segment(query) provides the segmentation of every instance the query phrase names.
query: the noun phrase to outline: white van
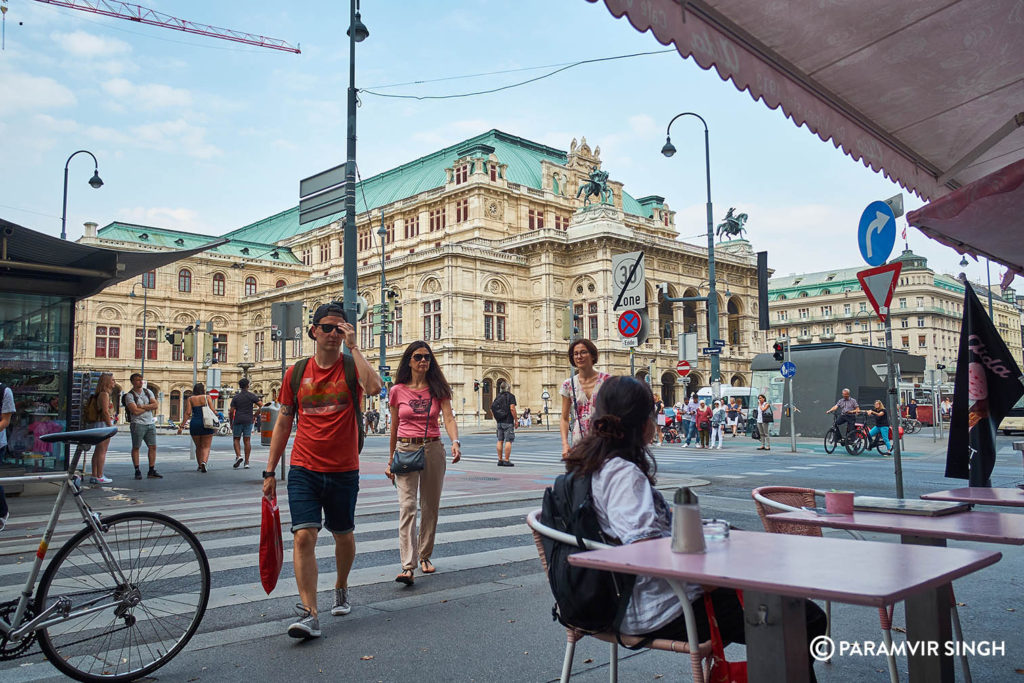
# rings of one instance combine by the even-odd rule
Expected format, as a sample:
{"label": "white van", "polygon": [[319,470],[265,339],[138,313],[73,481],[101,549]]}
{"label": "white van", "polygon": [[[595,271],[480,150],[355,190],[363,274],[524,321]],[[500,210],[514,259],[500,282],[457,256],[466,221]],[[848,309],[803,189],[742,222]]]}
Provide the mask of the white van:
{"label": "white van", "polygon": [[[748,409],[757,403],[757,398],[760,392],[756,388],[748,387],[721,386],[721,395],[728,404],[729,399],[735,397],[740,402],[744,409]],[[712,391],[711,387],[703,387],[697,391],[697,400],[704,400],[708,405],[712,405]]]}

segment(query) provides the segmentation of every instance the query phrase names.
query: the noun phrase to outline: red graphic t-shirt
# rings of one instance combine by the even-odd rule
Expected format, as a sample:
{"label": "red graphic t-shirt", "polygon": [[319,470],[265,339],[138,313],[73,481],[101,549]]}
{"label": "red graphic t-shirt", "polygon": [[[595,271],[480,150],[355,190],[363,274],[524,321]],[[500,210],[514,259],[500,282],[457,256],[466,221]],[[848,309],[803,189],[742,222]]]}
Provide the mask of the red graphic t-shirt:
{"label": "red graphic t-shirt", "polygon": [[[306,365],[298,391],[298,425],[292,448],[291,464],[318,472],[345,472],[359,470],[358,436],[355,412],[345,377],[343,357],[339,357],[338,361],[329,368],[320,368],[312,357]],[[279,398],[281,405],[295,405],[291,387],[292,367],[286,371]],[[357,385],[356,401],[362,400],[362,389]]]}

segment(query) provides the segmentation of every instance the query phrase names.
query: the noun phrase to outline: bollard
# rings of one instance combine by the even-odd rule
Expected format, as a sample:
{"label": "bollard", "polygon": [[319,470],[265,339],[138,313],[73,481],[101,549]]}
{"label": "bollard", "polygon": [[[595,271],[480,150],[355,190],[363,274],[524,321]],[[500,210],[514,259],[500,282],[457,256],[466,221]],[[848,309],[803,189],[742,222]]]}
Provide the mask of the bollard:
{"label": "bollard", "polygon": [[265,406],[260,409],[260,437],[262,446],[270,446],[273,433],[274,425],[276,421],[278,413],[278,409],[270,406]]}

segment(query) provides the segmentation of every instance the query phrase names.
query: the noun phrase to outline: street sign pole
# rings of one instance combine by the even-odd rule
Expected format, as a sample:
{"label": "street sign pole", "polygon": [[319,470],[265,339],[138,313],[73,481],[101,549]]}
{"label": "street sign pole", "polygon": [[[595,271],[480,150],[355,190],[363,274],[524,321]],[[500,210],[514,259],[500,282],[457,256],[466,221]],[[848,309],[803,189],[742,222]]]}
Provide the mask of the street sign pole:
{"label": "street sign pole", "polygon": [[[789,420],[790,440],[791,452],[796,453],[794,408],[793,379],[792,376],[786,379],[788,386],[788,402]],[[791,355],[791,339],[787,333],[785,344],[785,355],[787,362],[792,362]]]}
{"label": "street sign pole", "polygon": [[896,487],[896,498],[904,498],[901,457],[901,447],[899,429],[900,422],[898,408],[898,397],[896,369],[893,351],[891,317],[888,308],[885,308],[885,335],[888,393],[887,409],[893,434],[892,442],[893,446],[894,472]]}
{"label": "street sign pole", "polygon": [[630,370],[630,376],[635,378],[635,351],[634,347],[629,348]]}

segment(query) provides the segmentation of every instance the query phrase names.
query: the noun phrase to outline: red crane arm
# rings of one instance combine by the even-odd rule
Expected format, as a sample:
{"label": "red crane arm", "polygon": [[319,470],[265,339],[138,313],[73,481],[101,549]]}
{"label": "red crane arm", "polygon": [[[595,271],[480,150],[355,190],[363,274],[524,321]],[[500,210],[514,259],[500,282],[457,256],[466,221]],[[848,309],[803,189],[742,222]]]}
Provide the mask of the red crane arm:
{"label": "red crane arm", "polygon": [[301,49],[292,46],[285,41],[240,31],[202,24],[178,18],[150,9],[136,5],[112,0],[36,0],[42,3],[84,11],[190,33],[299,54]]}

